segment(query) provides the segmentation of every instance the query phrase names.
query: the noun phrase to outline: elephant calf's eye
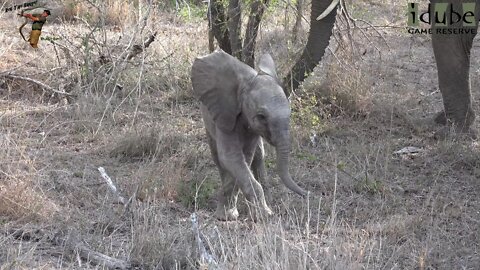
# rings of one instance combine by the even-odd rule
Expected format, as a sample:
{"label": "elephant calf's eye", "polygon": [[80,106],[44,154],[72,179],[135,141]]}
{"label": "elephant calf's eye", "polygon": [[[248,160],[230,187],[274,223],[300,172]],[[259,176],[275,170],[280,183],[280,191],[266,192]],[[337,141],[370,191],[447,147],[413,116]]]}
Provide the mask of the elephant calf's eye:
{"label": "elephant calf's eye", "polygon": [[262,123],[266,123],[267,121],[266,116],[262,114],[257,114],[255,117],[257,120],[258,121]]}

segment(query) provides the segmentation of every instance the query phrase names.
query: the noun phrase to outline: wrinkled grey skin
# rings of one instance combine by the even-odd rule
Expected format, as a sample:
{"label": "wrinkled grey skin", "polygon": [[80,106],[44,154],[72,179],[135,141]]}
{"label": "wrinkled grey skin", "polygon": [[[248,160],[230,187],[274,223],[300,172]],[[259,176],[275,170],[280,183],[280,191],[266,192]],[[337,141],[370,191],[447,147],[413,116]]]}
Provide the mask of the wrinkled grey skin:
{"label": "wrinkled grey skin", "polygon": [[191,78],[195,97],[201,101],[201,109],[213,159],[219,170],[222,185],[218,193],[218,203],[215,215],[221,220],[235,219],[239,216],[236,207],[237,194],[240,189],[252,206],[258,207],[259,213],[269,215],[273,213],[266,202],[264,190],[258,180],[263,182],[265,178],[264,158],[262,137],[277,149],[277,171],[284,184],[293,191],[301,195],[306,195],[306,191],[300,188],[292,179],[288,170],[290,146],[289,124],[290,112],[289,103],[278,81],[273,60],[270,55],[263,55],[259,62],[259,72],[226,53],[220,50],[206,56],[197,58],[193,64]]}
{"label": "wrinkled grey skin", "polygon": [[[436,32],[437,26],[433,25],[432,43],[437,66],[439,85],[443,100],[444,107],[444,111],[438,114],[434,121],[448,126],[438,132],[438,137],[443,137],[453,130],[459,133],[469,134],[476,137],[475,132],[471,128],[475,118],[475,114],[472,108],[472,100],[470,88],[470,79],[469,75],[470,69],[470,55],[472,44],[475,34],[440,34]],[[453,8],[461,14],[463,14],[462,3],[473,2],[472,0],[467,1],[455,0],[441,1],[443,0],[431,0],[431,4],[444,2],[449,3],[454,3]],[[480,18],[480,0],[476,0],[476,21]],[[451,28],[460,28],[467,29],[460,22],[448,27]]]}
{"label": "wrinkled grey skin", "polygon": [[306,74],[310,74],[321,60],[329,44],[336,18],[338,2],[338,0],[316,0],[311,2],[311,9],[309,33],[306,45],[300,58],[286,77],[284,81],[285,87],[287,91],[287,95],[293,90],[297,89],[307,76]]}

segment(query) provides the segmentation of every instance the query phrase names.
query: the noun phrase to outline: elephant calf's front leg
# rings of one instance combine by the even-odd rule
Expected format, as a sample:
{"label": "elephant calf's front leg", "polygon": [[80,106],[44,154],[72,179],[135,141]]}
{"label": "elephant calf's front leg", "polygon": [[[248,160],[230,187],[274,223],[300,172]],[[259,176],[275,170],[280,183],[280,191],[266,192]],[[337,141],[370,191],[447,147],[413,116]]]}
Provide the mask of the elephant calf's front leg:
{"label": "elephant calf's front leg", "polygon": [[268,206],[265,200],[265,196],[261,184],[256,180],[251,171],[247,162],[240,143],[237,142],[234,138],[226,136],[220,133],[216,133],[218,134],[217,148],[219,161],[221,167],[226,170],[226,172],[235,179],[236,186],[238,186],[248,201],[257,206],[261,207],[263,212],[268,215],[274,214]]}
{"label": "elephant calf's front leg", "polygon": [[263,189],[261,185],[254,177],[248,165],[242,155],[242,158],[229,159],[221,160],[224,167],[235,179],[236,183],[248,201],[252,203],[256,207],[260,207],[262,212],[268,216],[273,214],[273,211],[269,207],[266,202],[264,193]]}

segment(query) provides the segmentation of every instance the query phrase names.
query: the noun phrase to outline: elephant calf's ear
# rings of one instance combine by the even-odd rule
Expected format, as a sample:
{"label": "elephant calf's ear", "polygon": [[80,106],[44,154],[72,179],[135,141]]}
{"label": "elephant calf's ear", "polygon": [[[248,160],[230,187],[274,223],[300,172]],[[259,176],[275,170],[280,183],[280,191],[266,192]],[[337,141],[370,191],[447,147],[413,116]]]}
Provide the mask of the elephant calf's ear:
{"label": "elephant calf's ear", "polygon": [[278,76],[277,76],[275,64],[271,55],[267,53],[268,54],[263,54],[260,58],[260,59],[258,63],[258,68],[261,73],[267,74],[274,78],[278,79]]}
{"label": "elephant calf's ear", "polygon": [[240,61],[227,54],[222,51],[217,51],[206,56],[197,58],[192,65],[191,77],[194,95],[199,100],[207,107],[214,120],[216,125],[221,129],[230,131],[234,129],[237,117],[240,112],[240,107],[237,98],[239,86],[238,77],[236,73],[241,69]]}

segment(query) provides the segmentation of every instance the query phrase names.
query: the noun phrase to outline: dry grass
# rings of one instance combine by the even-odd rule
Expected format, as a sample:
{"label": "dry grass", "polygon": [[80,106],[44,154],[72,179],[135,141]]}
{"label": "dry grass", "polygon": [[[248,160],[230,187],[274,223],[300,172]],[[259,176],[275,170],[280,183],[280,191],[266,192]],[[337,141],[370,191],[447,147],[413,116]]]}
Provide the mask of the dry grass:
{"label": "dry grass", "polygon": [[120,27],[122,28],[135,22],[138,18],[135,11],[137,10],[140,1],[114,0],[107,0],[98,3],[98,6],[93,6],[92,4],[85,1],[80,1],[68,0],[61,3],[62,7],[59,13],[61,18],[67,21],[73,21],[79,18],[84,18],[91,22],[95,22],[102,20],[107,25]]}
{"label": "dry grass", "polygon": [[0,211],[0,215],[7,219],[11,219],[24,222],[45,221],[50,219],[59,209],[53,202],[40,191],[36,190],[35,186],[31,181],[23,179],[19,177],[9,177],[5,179],[6,185],[0,185],[0,200],[1,206]]}
{"label": "dry grass", "polygon": [[[276,215],[270,219],[252,224],[243,210],[240,221],[220,222],[213,218],[218,174],[209,153],[198,108],[191,95],[189,72],[193,59],[207,51],[206,21],[160,11],[167,6],[151,10],[144,27],[141,19],[148,9],[131,1],[104,1],[99,12],[85,1],[65,6],[65,16],[81,16],[84,22],[46,24],[44,34],[63,38],[52,43],[43,39],[35,53],[18,37],[15,16],[0,14],[0,73],[10,71],[42,81],[54,88],[74,94],[68,101],[29,82],[0,78],[0,269],[103,268],[87,260],[81,260],[65,246],[51,241],[57,232],[83,243],[91,249],[151,269],[208,269],[201,264],[189,217],[194,211],[198,216],[202,238],[221,269],[479,269],[479,206],[480,150],[477,142],[437,141],[430,138],[436,128],[428,119],[442,105],[440,96],[434,93],[436,82],[435,69],[428,37],[409,37],[395,29],[381,30],[390,47],[374,34],[368,40],[356,33],[354,52],[342,35],[335,38],[332,50],[292,100],[294,146],[291,171],[297,182],[312,191],[312,197],[304,200],[290,194],[275,177],[273,149],[267,147],[267,166],[273,189],[271,205]],[[283,33],[294,21],[270,9],[260,34],[259,51],[272,51],[282,71],[293,62],[292,56],[301,46],[303,35],[295,45]],[[352,5],[352,15],[401,24],[401,18],[388,16],[392,11],[389,5],[361,1]],[[128,210],[118,204],[96,170],[103,166],[124,196],[134,198]],[[145,52],[126,62],[120,57],[157,30],[157,39]],[[423,150],[415,155],[393,155],[404,146],[417,146]],[[474,95],[478,96],[478,72],[474,70],[472,80]],[[105,20],[105,27],[96,28],[92,23],[101,18]],[[475,56],[473,66],[479,65]]]}
{"label": "dry grass", "polygon": [[[315,83],[321,83],[321,85],[315,85],[308,84],[304,86],[307,93],[315,93],[316,98],[320,101],[322,108],[327,111],[325,113],[332,115],[345,114],[353,116],[364,116],[371,112],[372,108],[372,83],[364,70],[362,70],[351,61],[346,62],[342,65],[338,63],[330,65],[324,81]],[[341,59],[346,59],[348,58],[340,56]],[[346,69],[345,65],[350,65]]]}
{"label": "dry grass", "polygon": [[[2,159],[0,163],[0,220],[7,220],[11,219],[26,223],[40,221],[48,221],[60,208],[45,193],[42,187],[39,186],[39,174],[35,159],[31,151],[29,146],[33,138],[29,138],[25,142],[15,134],[7,133],[2,133],[0,139],[0,155]],[[15,110],[10,112],[13,117],[16,116],[21,120],[22,114],[29,113],[27,107],[23,112],[21,107],[15,107]],[[9,109],[2,107],[4,112],[9,113]]]}

